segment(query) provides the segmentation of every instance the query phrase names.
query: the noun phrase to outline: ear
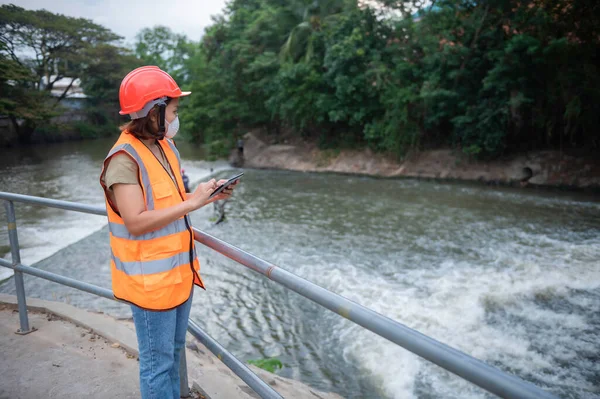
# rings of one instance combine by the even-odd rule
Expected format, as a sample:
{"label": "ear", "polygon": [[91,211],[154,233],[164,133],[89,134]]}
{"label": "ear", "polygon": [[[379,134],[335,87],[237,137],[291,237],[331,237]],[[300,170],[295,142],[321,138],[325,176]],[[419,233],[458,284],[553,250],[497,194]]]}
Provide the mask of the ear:
{"label": "ear", "polygon": [[146,126],[148,131],[151,132],[151,136],[155,136],[158,132],[159,127],[158,126],[158,113],[156,108],[152,108],[149,112],[146,118],[147,118],[147,122]]}
{"label": "ear", "polygon": [[151,121],[156,122],[158,121],[158,111],[157,106],[155,106],[149,111],[148,116],[148,117]]}

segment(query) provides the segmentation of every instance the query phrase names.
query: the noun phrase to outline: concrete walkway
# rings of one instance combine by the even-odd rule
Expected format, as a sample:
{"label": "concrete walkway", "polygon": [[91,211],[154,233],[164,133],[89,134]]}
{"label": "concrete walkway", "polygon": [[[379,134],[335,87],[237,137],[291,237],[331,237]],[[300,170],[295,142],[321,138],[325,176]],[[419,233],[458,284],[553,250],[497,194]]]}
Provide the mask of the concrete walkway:
{"label": "concrete walkway", "polygon": [[135,358],[120,347],[112,347],[110,342],[86,329],[74,325],[49,314],[29,311],[29,322],[39,330],[26,335],[14,334],[19,325],[18,312],[4,305],[0,305],[0,346],[2,353],[0,360],[0,398],[22,399],[45,398],[139,398],[138,363]]}
{"label": "concrete walkway", "polygon": [[[38,330],[23,336],[14,333],[19,327],[19,316],[16,310],[16,296],[0,294],[0,399],[75,398],[98,399],[119,398],[140,398],[138,377],[137,342],[132,322],[119,320],[103,314],[90,312],[63,303],[27,298],[29,324]],[[188,334],[188,343],[186,351],[189,383],[194,389],[193,397],[205,399],[243,399],[258,398],[257,394],[236,376],[205,347]],[[260,378],[267,382],[285,398],[314,399],[342,399],[339,395],[317,391],[297,381],[281,377],[253,366],[249,366]]]}

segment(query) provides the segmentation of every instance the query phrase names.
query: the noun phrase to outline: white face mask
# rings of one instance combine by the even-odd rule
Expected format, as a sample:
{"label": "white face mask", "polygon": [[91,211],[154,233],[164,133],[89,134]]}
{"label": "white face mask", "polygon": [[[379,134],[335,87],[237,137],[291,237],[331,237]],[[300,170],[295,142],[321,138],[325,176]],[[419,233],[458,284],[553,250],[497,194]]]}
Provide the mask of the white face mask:
{"label": "white face mask", "polygon": [[174,137],[177,133],[179,129],[179,120],[177,115],[174,121],[170,123],[165,119],[165,122],[167,126],[167,130],[166,131],[165,136],[170,139]]}

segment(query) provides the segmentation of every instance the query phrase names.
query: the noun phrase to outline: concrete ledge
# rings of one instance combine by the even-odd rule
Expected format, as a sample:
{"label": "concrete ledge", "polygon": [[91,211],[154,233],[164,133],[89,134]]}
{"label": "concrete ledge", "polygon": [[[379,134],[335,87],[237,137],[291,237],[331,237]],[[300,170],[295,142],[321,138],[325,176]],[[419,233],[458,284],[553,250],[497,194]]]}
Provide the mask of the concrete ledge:
{"label": "concrete ledge", "polygon": [[[208,349],[189,334],[187,338],[186,352],[189,384],[208,399],[229,399],[240,398],[245,399],[258,398],[257,394],[232,372],[215,356]],[[68,321],[76,325],[87,329],[113,343],[118,343],[125,351],[134,356],[138,356],[137,340],[134,327],[131,321],[118,320],[110,316],[81,309],[65,303],[42,300],[34,298],[27,298],[27,307],[32,310],[49,313]],[[250,369],[286,398],[313,399],[342,399],[338,394],[320,392],[298,381],[282,377],[250,365]],[[0,294],[0,304],[17,309],[17,299],[14,295]],[[30,327],[36,327],[34,323],[30,323]],[[34,332],[30,335],[38,334],[41,332]]]}
{"label": "concrete ledge", "polygon": [[31,309],[28,313],[30,325],[35,326],[37,331],[25,335],[15,334],[19,326],[19,316],[13,305],[0,303],[0,347],[2,351],[0,358],[0,398],[23,399],[39,398],[60,399],[104,399],[111,398],[140,399],[138,364],[134,357],[125,350],[86,328],[80,327],[50,312]]}
{"label": "concrete ledge", "polygon": [[[113,318],[103,314],[90,312],[65,303],[49,301],[33,298],[27,298],[27,307],[33,310],[49,312],[74,324],[91,330],[95,333],[112,342],[117,342],[129,353],[133,355],[138,356],[137,340],[134,329],[128,327],[123,323],[119,323]],[[4,294],[0,294],[0,303],[17,307],[17,300],[16,296]]]}

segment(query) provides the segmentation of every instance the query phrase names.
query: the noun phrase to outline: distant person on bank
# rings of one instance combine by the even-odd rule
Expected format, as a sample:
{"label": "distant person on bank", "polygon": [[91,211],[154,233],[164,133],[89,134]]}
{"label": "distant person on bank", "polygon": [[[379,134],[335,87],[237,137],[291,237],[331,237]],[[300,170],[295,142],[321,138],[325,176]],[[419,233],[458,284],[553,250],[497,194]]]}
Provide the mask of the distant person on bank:
{"label": "distant person on bank", "polygon": [[183,169],[181,169],[182,180],[184,185],[184,188],[186,193],[190,193],[189,184],[189,177],[185,174],[185,170]]}

